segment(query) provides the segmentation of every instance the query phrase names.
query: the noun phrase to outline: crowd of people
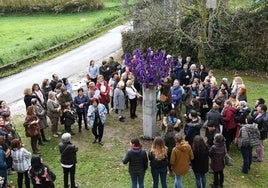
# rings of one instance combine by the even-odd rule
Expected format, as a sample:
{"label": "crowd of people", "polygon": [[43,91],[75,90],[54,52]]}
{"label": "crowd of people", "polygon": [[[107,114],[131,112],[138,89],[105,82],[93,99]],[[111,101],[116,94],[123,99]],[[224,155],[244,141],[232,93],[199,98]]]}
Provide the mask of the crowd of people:
{"label": "crowd of people", "polygon": [[[210,159],[210,167],[214,174],[214,181],[212,187],[222,187],[224,182],[224,175],[223,170],[226,162],[232,163],[229,153],[231,144],[238,143],[242,154],[243,164],[241,172],[246,174],[250,171],[251,161],[264,162],[264,141],[267,137],[268,123],[267,107],[263,98],[257,100],[253,110],[247,106],[247,90],[242,78],[236,74],[230,84],[227,78],[221,78],[219,85],[212,69],[207,72],[204,65],[200,65],[198,70],[196,65],[192,63],[190,57],[182,58],[180,53],[171,68],[167,77],[163,78],[162,83],[157,86],[156,94],[157,98],[157,119],[160,123],[161,136],[155,138],[148,153],[143,149],[138,138],[131,139],[131,148],[123,159],[124,164],[129,163],[129,171],[132,182],[132,187],[144,187],[144,176],[150,160],[151,172],[153,179],[153,187],[158,187],[159,175],[162,187],[167,187],[166,175],[175,175],[174,188],[182,187],[182,176],[188,172],[191,165],[196,178],[196,187],[206,187],[206,174],[209,170],[209,157]],[[126,118],[126,109],[130,109],[128,118],[133,119],[138,117],[136,112],[139,101],[142,97],[141,86],[129,68],[115,61],[111,56],[108,61],[103,60],[101,66],[97,66],[94,61],[90,59],[88,71],[86,76],[87,80],[86,88],[79,88],[74,94],[72,85],[67,78],[60,79],[57,74],[52,74],[52,80],[44,79],[41,85],[34,83],[31,88],[24,88],[24,101],[26,108],[26,114],[24,122],[25,135],[30,138],[32,153],[26,150],[11,118],[11,112],[4,100],[0,101],[0,164],[0,176],[4,179],[2,187],[8,187],[8,172],[16,171],[18,175],[17,181],[18,187],[22,187],[24,176],[26,188],[30,187],[30,179],[34,187],[54,187],[55,176],[48,166],[43,163],[39,154],[41,154],[40,146],[49,141],[49,137],[57,138],[61,137],[59,148],[64,177],[64,187],[68,188],[68,176],[70,175],[71,188],[76,188],[75,175],[76,153],[78,149],[71,141],[71,136],[90,129],[95,138],[91,142],[103,146],[104,125],[109,113],[113,111],[118,114],[118,123],[124,123]],[[201,128],[205,128],[205,138],[199,135]],[[256,156],[252,156],[252,147],[256,147]],[[64,126],[64,134],[59,129],[60,123]],[[73,126],[77,120],[78,128]],[[44,131],[50,127],[50,131]]]}
{"label": "crowd of people", "polygon": [[[235,74],[233,80],[229,83],[227,78],[222,78],[218,83],[213,70],[207,71],[202,63],[198,70],[196,65],[191,62],[191,58],[187,56],[184,61],[180,53],[171,68],[168,76],[163,79],[156,92],[157,98],[157,120],[163,120],[160,124],[161,137],[155,138],[150,151],[148,151],[148,156],[142,152],[142,147],[138,140],[131,140],[131,147],[126,154],[123,160],[124,164],[129,163],[129,172],[131,176],[132,183],[132,187],[137,187],[137,181],[140,187],[144,187],[144,175],[147,168],[147,161],[150,160],[151,171],[153,179],[153,187],[158,187],[158,179],[160,175],[162,187],[167,187],[166,178],[167,174],[171,175],[175,175],[174,186],[176,188],[182,187],[182,176],[188,172],[190,163],[196,179],[196,187],[200,188],[206,186],[206,178],[205,174],[210,170],[214,175],[213,183],[210,184],[211,187],[222,187],[224,182],[224,175],[223,170],[225,165],[232,166],[234,162],[229,154],[230,149],[237,148],[230,145],[238,145],[243,161],[241,173],[248,174],[251,167],[252,162],[264,162],[264,141],[267,137],[268,127],[268,122],[267,107],[263,98],[258,98],[252,110],[247,106],[247,91],[246,86],[241,76]],[[201,127],[205,130],[205,137],[200,136]],[[253,154],[253,147],[257,148],[254,156]],[[132,61],[135,63],[135,56]]]}

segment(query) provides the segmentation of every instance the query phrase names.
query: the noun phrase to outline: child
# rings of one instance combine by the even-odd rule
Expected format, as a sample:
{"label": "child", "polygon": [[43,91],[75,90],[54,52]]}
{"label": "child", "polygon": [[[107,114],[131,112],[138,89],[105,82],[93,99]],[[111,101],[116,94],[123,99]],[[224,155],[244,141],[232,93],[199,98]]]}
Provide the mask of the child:
{"label": "child", "polygon": [[173,148],[171,156],[170,162],[172,169],[175,174],[175,178],[174,187],[179,188],[183,187],[182,186],[182,182],[181,177],[186,174],[189,170],[189,165],[190,161],[194,159],[194,156],[191,147],[188,143],[189,142],[184,141],[183,138],[182,134],[178,133],[175,137],[176,142],[176,146]]}
{"label": "child", "polygon": [[226,152],[225,139],[223,135],[218,133],[218,134],[215,135],[214,140],[214,145],[210,148],[209,153],[209,155],[211,159],[211,169],[213,170],[214,176],[214,181],[212,185],[211,183],[211,187],[215,188],[218,186],[222,187],[223,186],[224,178],[223,170],[225,166],[224,157],[225,159]]}
{"label": "child", "polygon": [[76,119],[74,111],[71,110],[71,106],[69,102],[66,102],[66,104],[65,108],[63,112],[63,116],[65,120],[64,123],[66,133],[67,132],[71,134],[72,135],[76,134],[71,131],[71,125],[74,124]]}
{"label": "child", "polygon": [[135,138],[134,138],[132,139],[131,140],[131,149],[129,149],[124,158],[122,162],[125,164],[129,163],[129,172],[131,177],[132,183],[132,187],[137,187],[137,183],[139,184],[139,188],[143,188],[144,186],[144,178],[145,172],[148,167],[148,160],[147,156],[146,151],[142,149],[142,145],[140,143],[139,139]]}
{"label": "child", "polygon": [[209,172],[208,171],[209,153],[209,151],[207,145],[206,146],[204,139],[200,136],[198,135],[194,137],[193,144],[193,148],[194,160],[192,160],[192,168],[194,172],[196,180],[196,184],[197,188],[202,188],[206,187],[206,180],[205,173]]}

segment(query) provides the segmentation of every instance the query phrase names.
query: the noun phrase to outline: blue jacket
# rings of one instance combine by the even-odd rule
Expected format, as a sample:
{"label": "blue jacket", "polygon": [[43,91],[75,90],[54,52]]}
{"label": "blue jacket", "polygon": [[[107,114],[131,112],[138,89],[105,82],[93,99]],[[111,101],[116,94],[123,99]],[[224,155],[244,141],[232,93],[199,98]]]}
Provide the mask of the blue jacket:
{"label": "blue jacket", "polygon": [[[101,122],[104,126],[104,124],[106,120],[107,109],[106,108],[103,104],[99,103],[97,107],[98,108],[98,112],[100,117]],[[92,127],[94,126],[95,118],[94,106],[92,105],[90,105],[88,109],[88,113],[89,121],[90,126]]]}
{"label": "blue jacket", "polygon": [[[84,95],[80,98],[79,96],[76,96],[74,99],[74,105],[76,109],[77,112],[83,112],[86,107],[87,107],[89,103],[89,99],[88,96]],[[81,104],[83,104],[83,108],[79,108],[80,103]]]}
{"label": "blue jacket", "polygon": [[182,96],[182,94],[183,90],[182,90],[181,86],[180,86],[176,88],[172,87],[171,90],[172,101],[175,106],[178,106],[176,105],[180,104]]}

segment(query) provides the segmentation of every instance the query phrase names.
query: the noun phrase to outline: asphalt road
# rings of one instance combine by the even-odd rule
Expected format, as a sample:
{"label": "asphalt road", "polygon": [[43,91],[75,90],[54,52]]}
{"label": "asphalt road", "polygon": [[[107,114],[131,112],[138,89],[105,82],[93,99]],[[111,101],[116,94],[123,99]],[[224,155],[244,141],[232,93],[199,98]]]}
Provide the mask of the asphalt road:
{"label": "asphalt road", "polygon": [[0,80],[0,100],[5,100],[8,105],[9,105],[20,100],[24,97],[23,92],[24,88],[31,87],[33,83],[37,83],[41,84],[44,78],[52,79],[51,78],[54,73],[58,74],[60,78],[66,77],[68,78],[75,75],[81,72],[86,72],[89,64],[89,60],[93,59],[97,62],[103,58],[108,56],[121,49],[121,31],[131,28],[127,23],[126,25],[122,25],[108,31],[107,33],[100,37],[95,39],[88,43],[62,55],[53,59],[11,76],[1,79]]}

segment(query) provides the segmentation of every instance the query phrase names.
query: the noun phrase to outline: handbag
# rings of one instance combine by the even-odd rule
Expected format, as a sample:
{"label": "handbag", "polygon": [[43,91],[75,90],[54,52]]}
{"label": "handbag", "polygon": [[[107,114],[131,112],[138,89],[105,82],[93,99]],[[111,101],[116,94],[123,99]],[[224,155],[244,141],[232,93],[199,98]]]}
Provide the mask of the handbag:
{"label": "handbag", "polygon": [[162,102],[166,102],[168,98],[168,97],[163,94],[161,94],[160,97],[160,101]]}
{"label": "handbag", "polygon": [[38,136],[40,133],[39,127],[35,125],[31,125],[31,126],[25,128],[25,133],[26,137],[29,137]]}

